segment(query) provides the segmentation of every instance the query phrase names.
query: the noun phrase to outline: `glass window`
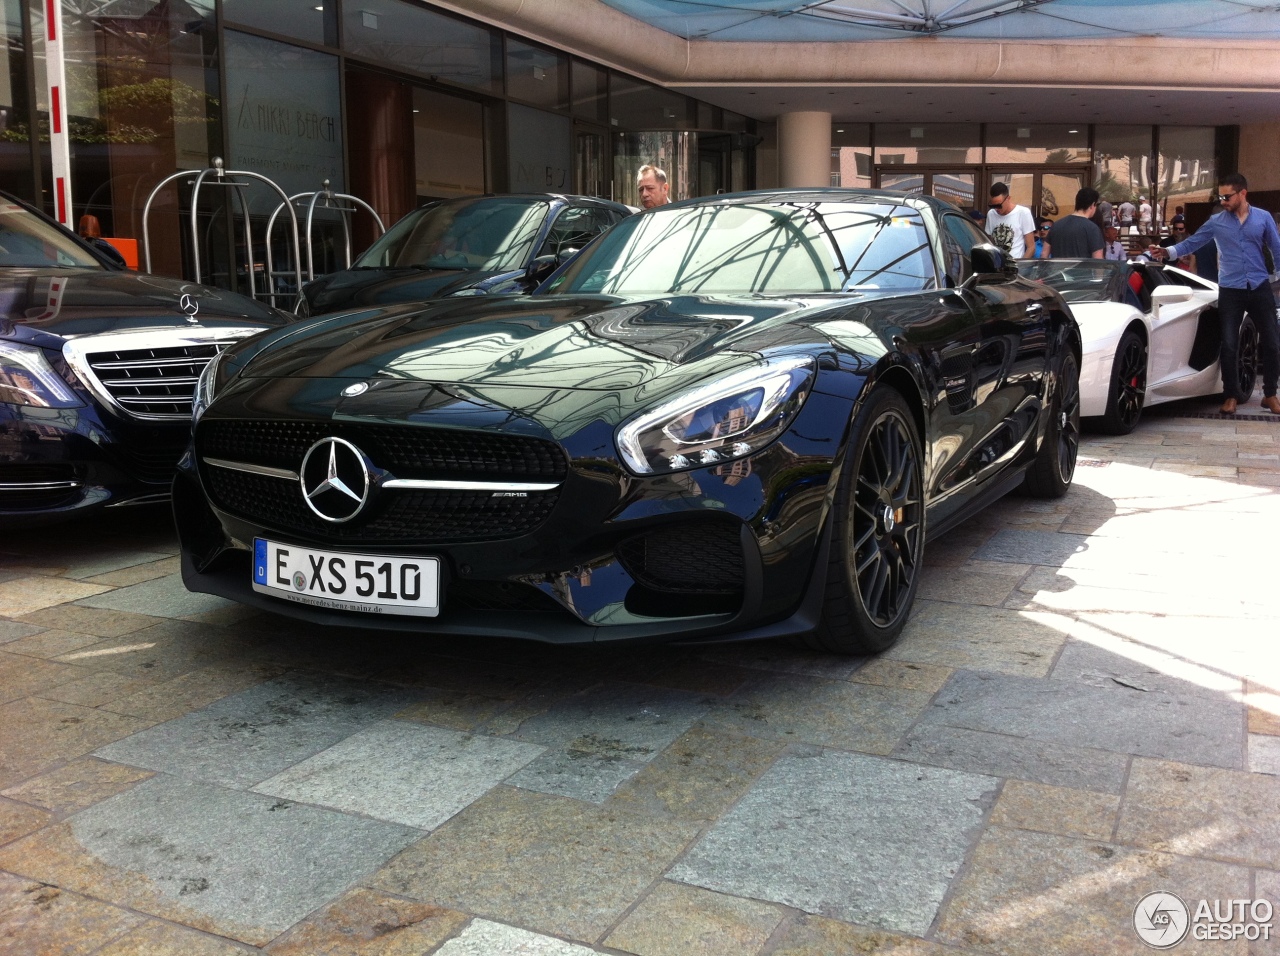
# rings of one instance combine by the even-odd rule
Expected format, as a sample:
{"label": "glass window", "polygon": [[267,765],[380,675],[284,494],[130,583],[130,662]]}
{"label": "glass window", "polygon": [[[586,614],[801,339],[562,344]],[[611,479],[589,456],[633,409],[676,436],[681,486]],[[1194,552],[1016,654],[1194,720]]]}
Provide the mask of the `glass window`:
{"label": "glass window", "polygon": [[539,251],[539,255],[555,255],[582,248],[600,233],[613,224],[614,217],[603,208],[576,206],[565,209],[557,218],[543,246]]}
{"label": "glass window", "polygon": [[573,189],[573,143],[572,122],[569,118],[512,103],[507,103],[509,188],[513,192],[544,192],[571,193]]}
{"label": "glass window", "polygon": [[444,202],[419,209],[404,217],[375,242],[357,261],[356,267],[417,267],[502,272],[522,267],[545,219],[549,204],[544,201],[513,197],[484,197],[476,199]]}
{"label": "glass window", "polygon": [[875,124],[875,162],[879,164],[936,165],[975,164],[981,163],[981,127],[977,124]]}
{"label": "glass window", "polygon": [[318,44],[337,45],[337,0],[275,0],[265,3],[260,0],[223,0],[222,6],[224,19],[235,23]]}
{"label": "glass window", "polygon": [[1206,202],[1217,190],[1217,173],[1215,163],[1215,130],[1211,127],[1180,127],[1162,126],[1159,130],[1160,151],[1158,165],[1158,202],[1156,207],[1161,221],[1167,224],[1186,202]]}
{"label": "glass window", "polygon": [[948,273],[959,283],[969,276],[971,269],[971,250],[975,245],[990,243],[989,237],[970,220],[966,217],[952,214],[947,214],[942,217],[942,224],[944,243],[948,253]]}
{"label": "glass window", "polygon": [[575,114],[597,123],[608,124],[608,72],[604,69],[576,59],[572,63],[572,107]]}
{"label": "glass window", "polygon": [[412,93],[416,192],[419,202],[431,198],[447,198],[485,193],[484,107],[480,104],[460,97],[416,87]]}
{"label": "glass window", "polygon": [[713,205],[674,209],[622,220],[571,268],[559,292],[619,294],[684,294],[812,293],[862,289],[924,289],[933,286],[935,274],[926,231],[919,213],[908,206],[879,203],[782,203]]}
{"label": "glass window", "polygon": [[698,134],[685,132],[645,132],[641,133],[617,133],[614,138],[614,200],[638,208],[640,201],[636,182],[638,170],[645,165],[655,165],[666,173],[671,201],[692,197],[697,172]]}
{"label": "glass window", "polygon": [[1088,126],[1082,125],[1022,124],[988,124],[986,130],[986,162],[1005,164],[1063,164],[1086,163],[1091,159],[1088,144]]}
{"label": "glass window", "polygon": [[696,121],[696,110],[691,109],[692,100],[682,95],[615,73],[612,78],[611,99],[611,124],[632,130],[678,130],[691,129]]}
{"label": "glass window", "polygon": [[870,123],[834,123],[832,129],[832,167],[831,186],[867,188],[872,185],[871,175],[872,171],[870,139],[871,131]]}
{"label": "glass window", "polygon": [[566,110],[569,105],[569,62],[566,56],[521,42],[509,37],[507,41],[506,74],[508,95],[547,110]]}
{"label": "glass window", "polygon": [[0,200],[0,266],[9,267],[49,268],[84,267],[102,269],[102,264],[58,229],[14,203]]}
{"label": "glass window", "polygon": [[25,65],[26,48],[22,28],[22,0],[0,0],[0,12],[4,34],[0,41],[0,187],[29,201],[34,199],[34,182],[31,174],[30,123],[27,79]]}
{"label": "glass window", "polygon": [[1128,200],[1135,201],[1139,195],[1146,194],[1150,186],[1148,174],[1153,152],[1152,126],[1095,126],[1093,155],[1094,173],[1093,187],[1100,193],[1101,198],[1115,204]]}
{"label": "glass window", "polygon": [[343,45],[349,53],[367,58],[383,65],[392,65],[439,80],[497,94],[501,92],[501,35],[486,28],[394,0],[360,0],[343,5]]}

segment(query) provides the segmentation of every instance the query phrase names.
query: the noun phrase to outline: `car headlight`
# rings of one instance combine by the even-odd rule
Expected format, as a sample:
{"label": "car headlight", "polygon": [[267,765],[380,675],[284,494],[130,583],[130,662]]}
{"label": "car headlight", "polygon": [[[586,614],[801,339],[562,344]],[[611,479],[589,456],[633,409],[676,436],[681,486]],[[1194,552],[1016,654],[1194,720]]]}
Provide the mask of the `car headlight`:
{"label": "car headlight", "polygon": [[809,392],[815,372],[814,360],[806,355],[775,358],[699,386],[625,422],[617,431],[616,441],[621,458],[632,472],[641,476],[677,472],[742,458],[753,454],[784,432],[799,411]]}
{"label": "car headlight", "polygon": [[219,352],[208,363],[202,371],[196,383],[192,401],[193,425],[202,415],[214,398],[217,390],[217,377],[220,366],[226,354],[225,352]]}
{"label": "car headlight", "polygon": [[0,402],[17,405],[58,408],[76,407],[85,404],[52,367],[40,349],[9,342],[0,342]]}

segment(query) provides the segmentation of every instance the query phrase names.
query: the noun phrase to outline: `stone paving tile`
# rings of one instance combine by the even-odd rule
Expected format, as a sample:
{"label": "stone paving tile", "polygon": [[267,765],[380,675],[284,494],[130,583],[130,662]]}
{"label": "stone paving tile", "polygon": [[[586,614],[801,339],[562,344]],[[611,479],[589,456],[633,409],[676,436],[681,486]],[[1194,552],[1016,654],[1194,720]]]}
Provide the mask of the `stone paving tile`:
{"label": "stone paving tile", "polygon": [[1076,640],[1067,641],[1050,675],[1052,679],[1102,688],[1123,687],[1142,691],[1199,697],[1215,701],[1240,700],[1243,682],[1239,675],[1204,667],[1175,659],[1163,651],[1140,643],[1115,638],[1103,646]]}
{"label": "stone paving tile", "polygon": [[984,545],[976,550],[975,557],[984,560],[1059,567],[1088,550],[1091,544],[1087,536],[1052,532],[1009,529],[996,532]]}
{"label": "stone paving tile", "polygon": [[[992,826],[983,835],[943,914],[936,936],[937,940],[1003,956],[1077,956],[1100,953],[1136,956],[1152,952],[1133,930],[1134,906],[1151,891],[1170,891],[1184,900],[1250,898],[1250,875],[1247,868],[1149,851],[1138,851],[1108,843]],[[1187,941],[1178,946],[1177,952],[1215,956],[1245,956],[1246,941]]]}
{"label": "stone paving tile", "polygon": [[1250,734],[1260,734],[1280,736],[1280,691],[1255,681],[1245,681],[1245,702],[1248,708],[1248,730]]}
{"label": "stone paving tile", "polygon": [[921,722],[989,733],[1012,735],[1046,743],[1177,760],[1227,768],[1240,768],[1243,748],[1243,715],[1241,703],[1139,691],[1123,687],[1097,688],[1060,681],[1047,681],[1008,676],[958,672],[937,696]]}
{"label": "stone paving tile", "polygon": [[774,905],[711,892],[682,884],[663,881],[642,901],[604,941],[605,945],[643,956],[749,956],[758,952],[783,920],[786,911]]}
{"label": "stone paving tile", "polygon": [[33,698],[27,698],[0,706],[0,787],[9,787],[54,767],[64,761],[81,756],[109,742],[125,737],[147,727],[147,721],[69,704]]}
{"label": "stone paving tile", "polygon": [[1273,775],[1280,775],[1280,738],[1269,735],[1253,734],[1248,734],[1247,745],[1248,750],[1247,767],[1251,772]]}
{"label": "stone paving tile", "polygon": [[0,867],[159,917],[255,945],[265,944],[422,835],[418,830],[280,801],[258,795],[161,775],[0,850]]}
{"label": "stone paving tile", "polygon": [[166,722],[98,751],[97,757],[231,787],[250,787],[405,707],[411,698],[404,689],[340,678],[298,675],[271,681]]}
{"label": "stone paving tile", "polygon": [[599,740],[585,734],[578,744],[571,744],[566,749],[547,750],[509,778],[508,783],[525,790],[558,795],[597,804],[602,803],[623,783],[639,772],[646,765],[643,759],[629,759],[623,755],[630,749],[612,740]]}
{"label": "stone paving tile", "polygon": [[44,629],[36,625],[0,618],[0,646],[40,633]]}
{"label": "stone paving tile", "polygon": [[12,641],[4,645],[4,652],[45,659],[51,659],[99,641],[100,637],[57,629],[46,629],[30,636]]}
{"label": "stone paving tile", "polygon": [[932,694],[941,689],[954,671],[950,668],[929,664],[895,660],[881,656],[871,659],[848,679],[852,682],[872,684],[900,689],[921,691]]}
{"label": "stone paving tile", "polygon": [[690,655],[677,658],[667,662],[643,678],[643,683],[720,697],[732,694],[758,674],[753,669],[720,663],[712,664],[703,658]]}
{"label": "stone paving tile", "polygon": [[104,709],[134,716],[154,722],[160,722],[178,718],[190,711],[202,708],[218,700],[276,678],[281,674],[281,665],[247,662],[236,666],[217,664],[192,670],[167,680],[147,683],[129,693],[118,695],[99,705]]}
{"label": "stone paving tile", "polygon": [[753,641],[733,644],[714,645],[701,649],[699,656],[707,661],[749,669],[836,679],[846,679],[861,663],[860,659],[832,655],[810,650],[781,641]]}
{"label": "stone paving tile", "polygon": [[1124,754],[1052,743],[1008,732],[991,733],[922,722],[912,730],[893,751],[894,756],[911,762],[1058,786],[1118,794],[1122,789],[1129,758]]}
{"label": "stone paving tile", "polygon": [[79,668],[36,658],[0,652],[0,704],[20,699],[84,676],[87,672]]}
{"label": "stone paving tile", "polygon": [[4,845],[39,829],[52,819],[51,814],[41,809],[8,800],[0,799],[0,845]]}
{"label": "stone paving tile", "polygon": [[0,952],[17,956],[31,956],[57,953],[61,956],[81,956],[87,954],[143,922],[138,915],[53,886],[0,872]]}
{"label": "stone paving tile", "polygon": [[503,739],[480,736],[397,721],[386,721],[366,728],[253,787],[256,792],[363,815],[425,830],[434,829],[542,753],[543,747]]}
{"label": "stone paving tile", "polygon": [[808,914],[803,914],[790,923],[770,951],[771,956],[850,956],[857,954],[880,956],[964,956],[974,951],[962,950],[917,938],[851,924]]}
{"label": "stone paving tile", "polygon": [[1006,780],[989,820],[990,824],[1103,841],[1111,840],[1121,802],[1117,796],[1076,789],[1049,786],[1017,780]]}
{"label": "stone paving tile", "polygon": [[1038,617],[1009,610],[923,601],[918,604],[899,641],[881,656],[886,659],[1039,677],[1046,675],[1066,636],[1060,629],[1046,625],[1052,618]]}
{"label": "stone paving tile", "polygon": [[669,873],[669,878],[725,893],[785,904],[811,913],[921,936],[930,927],[950,883],[979,834],[984,812],[995,798],[996,778],[934,768],[924,768],[882,758],[828,751],[820,754],[783,756],[730,812],[717,821]]}
{"label": "stone paving tile", "polygon": [[105,586],[88,584],[64,578],[28,575],[0,583],[0,606],[9,617],[19,617],[41,609],[102,594],[111,590]]}
{"label": "stone paving tile", "polygon": [[44,570],[55,570],[46,566],[49,558],[56,555],[57,563],[56,572],[68,578],[81,580],[98,575],[168,558],[170,555],[163,552],[122,547],[106,538],[102,538],[86,547],[82,546],[67,547],[64,543],[46,542],[44,547],[37,545],[30,550],[28,556],[4,561],[3,565],[6,570],[26,570],[40,574]]}
{"label": "stone paving tile", "polygon": [[600,808],[564,798],[501,786],[480,799],[365,881],[366,885],[388,892],[583,941],[598,939],[675,859],[698,831],[694,825]]}
{"label": "stone paving tile", "polygon": [[763,674],[732,697],[715,704],[705,721],[709,727],[734,734],[775,739],[793,743],[806,743],[887,755],[927,706],[931,695],[925,692],[786,674]]}
{"label": "stone paving tile", "polygon": [[144,613],[159,617],[176,618],[231,606],[233,602],[210,594],[199,594],[187,591],[182,582],[180,574],[169,575],[83,599],[77,602],[84,606],[138,613]]}
{"label": "stone paving tile", "polygon": [[118,637],[105,639],[59,656],[56,660],[89,669],[110,671],[121,675],[157,681],[163,681],[207,665],[219,655],[218,649],[198,634],[176,634],[164,624]]}
{"label": "stone paving tile", "polygon": [[435,956],[496,956],[500,954],[514,956],[592,956],[599,951],[593,948],[538,934],[514,927],[477,918],[463,932],[436,951]]}
{"label": "stone paving tile", "polygon": [[439,726],[460,731],[476,731],[483,725],[496,718],[510,707],[510,702],[502,699],[457,691],[445,691],[432,688],[417,689],[417,701],[395,715],[397,719]]}
{"label": "stone paving tile", "polygon": [[103,638],[118,637],[157,624],[160,618],[149,615],[107,610],[76,605],[60,605],[24,615],[22,620],[28,624],[94,635]]}
{"label": "stone paving tile", "polygon": [[89,576],[82,578],[92,583],[107,585],[114,587],[125,587],[180,573],[180,559],[175,556]]}
{"label": "stone paving tile", "polygon": [[3,791],[3,795],[63,815],[76,812],[117,794],[152,776],[151,772],[89,758],[82,758]]}
{"label": "stone paving tile", "polygon": [[1202,767],[1159,760],[1135,759],[1128,780],[1116,838],[1121,843],[1156,850],[1280,870],[1280,818],[1274,810],[1280,803],[1280,779],[1264,775]]}
{"label": "stone paving tile", "polygon": [[[355,888],[309,917],[265,948],[273,956],[418,956],[447,939],[465,925],[469,917],[459,912],[399,898],[363,888]],[[496,950],[484,956],[497,956]]]}
{"label": "stone paving tile", "polygon": [[246,956],[250,954],[260,954],[262,950],[248,947],[220,937],[155,920],[148,919],[145,923],[94,953],[94,956]]}
{"label": "stone paving tile", "polygon": [[967,570],[963,568],[926,568],[921,575],[917,599],[921,600],[947,602],[994,607],[1000,606],[1016,588],[1017,580],[1007,575]]}
{"label": "stone paving tile", "polygon": [[546,675],[534,669],[501,663],[461,660],[421,653],[406,655],[390,667],[383,667],[374,675],[389,682],[415,687],[427,687],[447,691],[469,693],[504,699],[516,699],[531,691],[546,680]]}
{"label": "stone paving tile", "polygon": [[614,791],[608,806],[694,822],[713,820],[729,809],[772,764],[787,746],[781,742],[721,733],[700,725],[692,728]]}
{"label": "stone paving tile", "polygon": [[[93,671],[85,676],[40,692],[40,697],[90,707],[101,707],[121,698],[127,697],[151,685],[152,680],[119,674],[111,671]],[[132,716],[147,717],[143,713]]]}

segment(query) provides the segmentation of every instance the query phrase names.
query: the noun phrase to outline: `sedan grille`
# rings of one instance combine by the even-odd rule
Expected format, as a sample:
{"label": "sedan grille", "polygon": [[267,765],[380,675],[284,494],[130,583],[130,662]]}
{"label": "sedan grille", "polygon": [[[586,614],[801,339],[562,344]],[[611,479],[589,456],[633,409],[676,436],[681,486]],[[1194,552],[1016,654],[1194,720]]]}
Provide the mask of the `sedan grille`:
{"label": "sedan grille", "polygon": [[141,416],[181,419],[191,417],[193,390],[200,374],[211,359],[231,342],[211,342],[206,344],[86,353],[88,365],[104,390],[128,413]]}

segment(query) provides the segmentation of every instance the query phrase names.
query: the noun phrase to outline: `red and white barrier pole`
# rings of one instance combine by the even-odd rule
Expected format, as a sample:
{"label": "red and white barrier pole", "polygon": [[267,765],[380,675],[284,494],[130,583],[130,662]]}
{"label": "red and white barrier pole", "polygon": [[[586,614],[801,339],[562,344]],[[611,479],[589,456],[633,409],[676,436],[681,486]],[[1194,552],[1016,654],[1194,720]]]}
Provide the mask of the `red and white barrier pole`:
{"label": "red and white barrier pole", "polygon": [[61,0],[45,0],[45,35],[46,67],[49,97],[50,137],[55,215],[60,222],[73,229],[72,214],[70,140],[68,124],[66,84],[61,7]]}

